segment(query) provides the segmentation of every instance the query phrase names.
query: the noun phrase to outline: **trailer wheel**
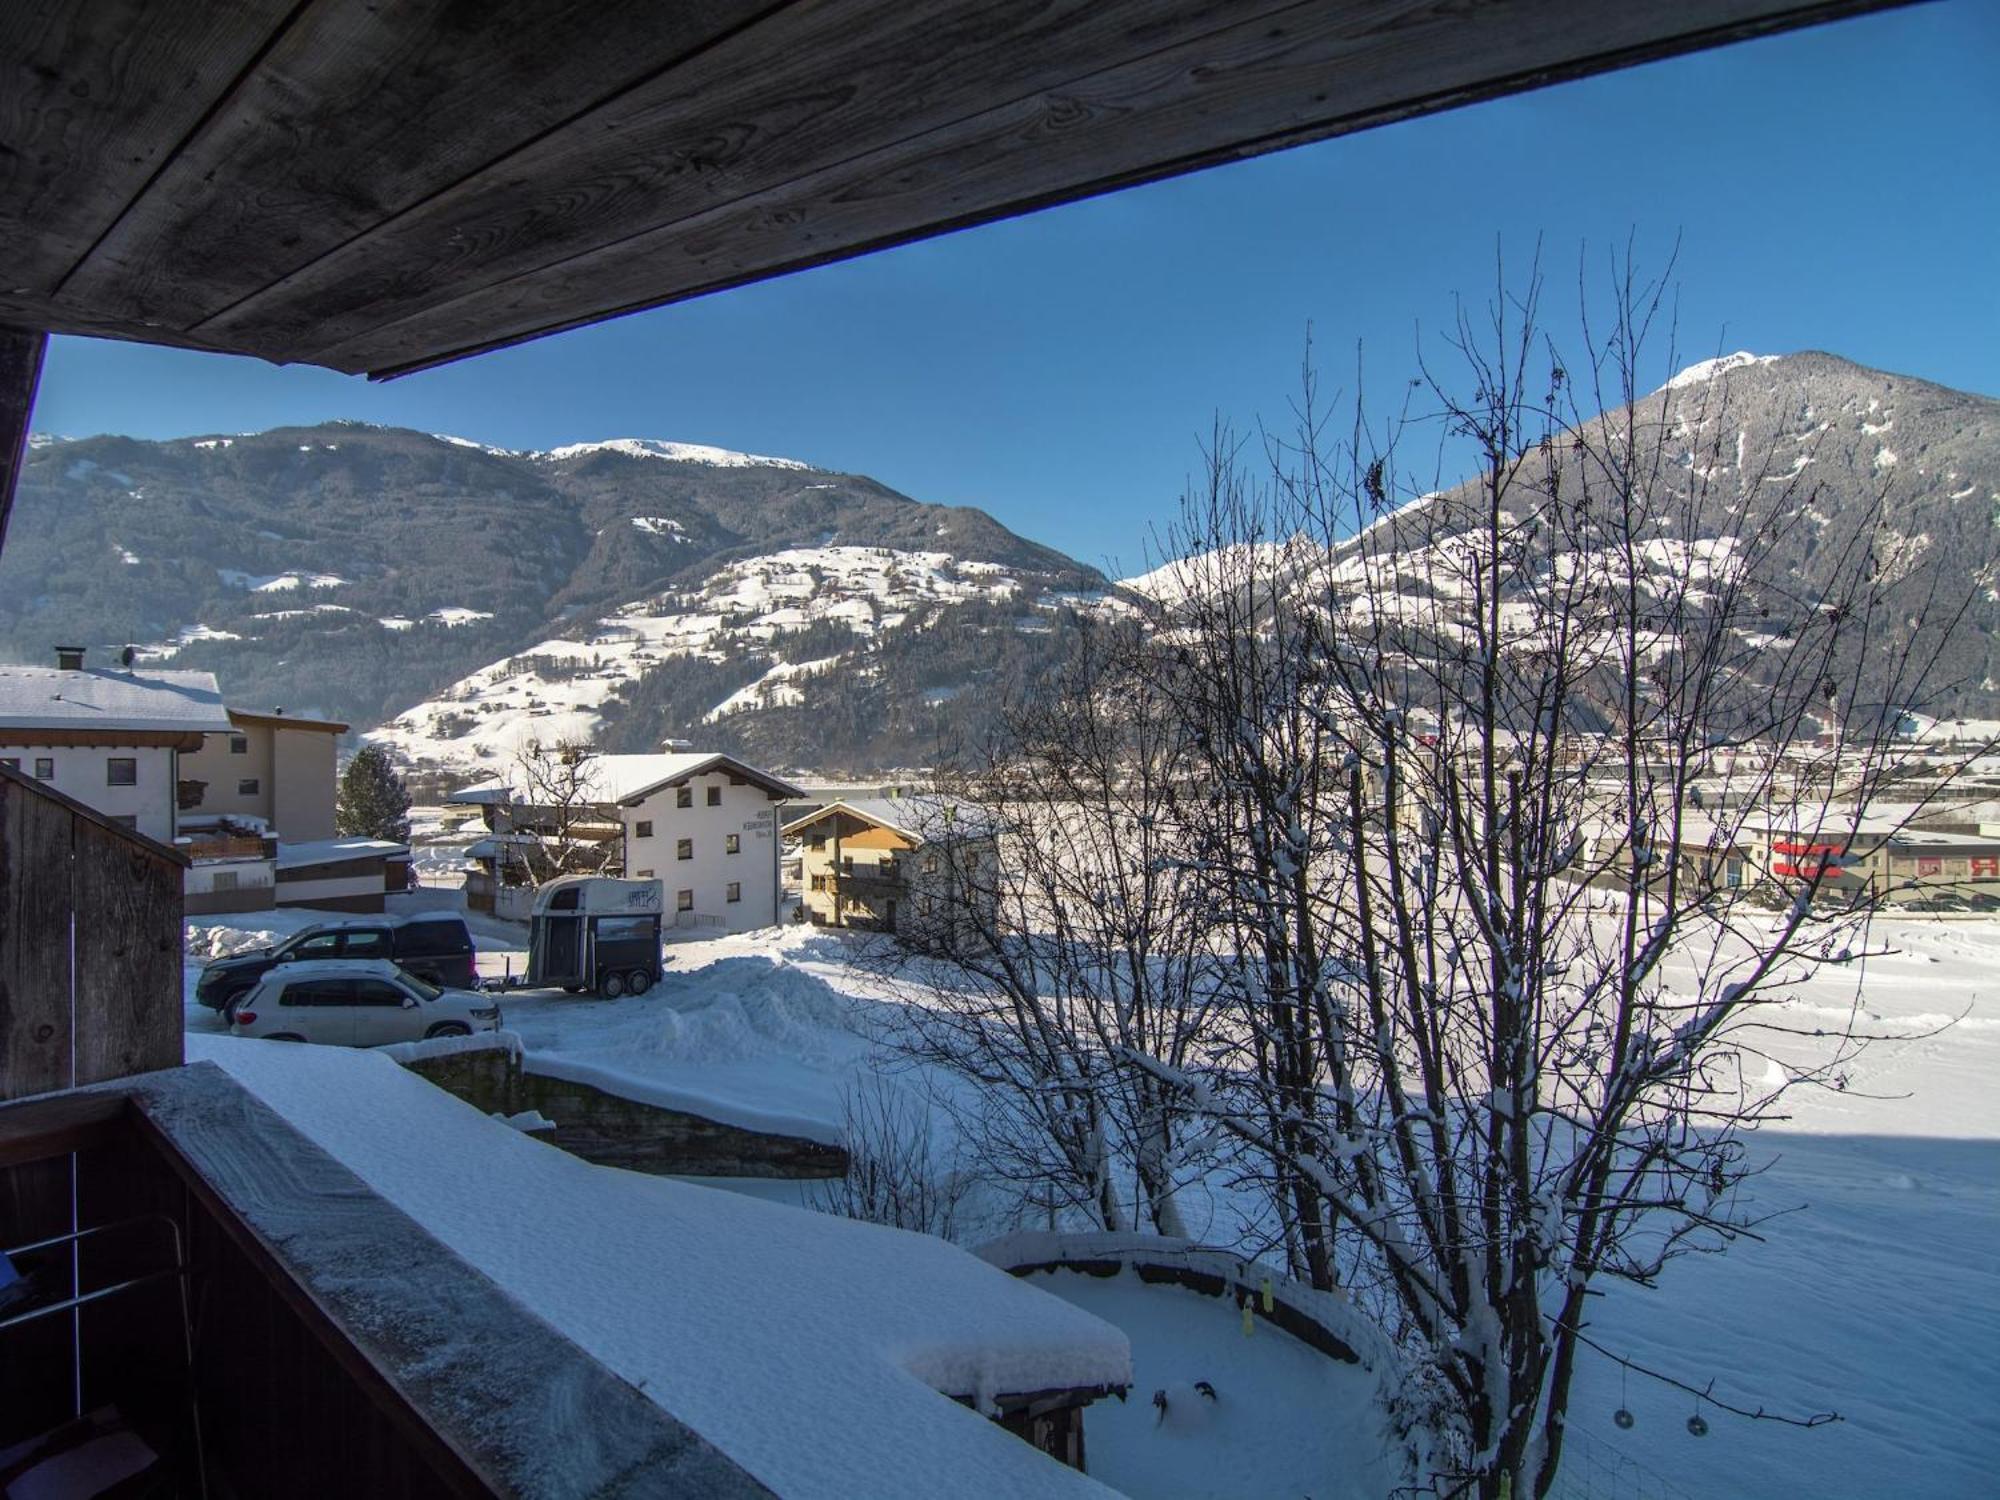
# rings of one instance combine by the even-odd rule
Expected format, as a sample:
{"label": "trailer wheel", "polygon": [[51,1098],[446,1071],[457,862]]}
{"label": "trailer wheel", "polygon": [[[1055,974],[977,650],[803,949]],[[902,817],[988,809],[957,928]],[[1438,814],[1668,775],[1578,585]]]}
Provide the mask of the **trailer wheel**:
{"label": "trailer wheel", "polygon": [[652,987],[653,977],[647,970],[635,969],[628,974],[626,980],[626,993],[636,996],[644,994]]}
{"label": "trailer wheel", "polygon": [[598,992],[602,998],[609,1000],[621,997],[625,991],[624,979],[619,974],[612,972],[604,975],[601,980]]}

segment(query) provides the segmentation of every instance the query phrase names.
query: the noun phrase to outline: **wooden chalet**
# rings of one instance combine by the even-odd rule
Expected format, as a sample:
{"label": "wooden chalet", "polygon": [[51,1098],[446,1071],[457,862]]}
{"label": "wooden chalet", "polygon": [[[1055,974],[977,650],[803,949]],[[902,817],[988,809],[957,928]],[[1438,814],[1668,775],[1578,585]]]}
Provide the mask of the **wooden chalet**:
{"label": "wooden chalet", "polygon": [[[0,10],[0,546],[48,333],[120,338],[391,377],[568,328],[1149,180],[1643,61],[1881,8],[1885,0],[1293,0],[1100,0],[1090,3],[719,0],[703,5],[234,0],[230,4],[20,0]],[[261,1495],[749,1495],[769,1492],[709,1442],[504,1293],[213,1065],[181,1066],[181,856],[33,781],[0,769],[0,1248],[38,1280],[33,1298],[0,1280],[0,1446],[12,1464],[69,1422],[116,1409],[82,1439],[158,1455],[167,1493]]]}

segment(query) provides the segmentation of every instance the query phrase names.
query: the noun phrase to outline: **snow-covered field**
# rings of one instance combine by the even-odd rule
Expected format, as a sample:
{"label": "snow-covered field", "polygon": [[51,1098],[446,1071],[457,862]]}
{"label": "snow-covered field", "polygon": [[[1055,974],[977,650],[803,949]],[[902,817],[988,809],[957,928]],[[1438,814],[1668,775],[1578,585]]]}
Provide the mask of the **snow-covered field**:
{"label": "snow-covered field", "polygon": [[[1809,1432],[1705,1410],[1708,1436],[1688,1434],[1695,1401],[1586,1351],[1572,1408],[1577,1495],[1639,1495],[1693,1496],[1896,1495],[1898,1500],[1934,1500],[1991,1493],[2000,1462],[2000,1403],[1992,1399],[2000,1339],[2000,922],[1900,920],[1876,928],[1896,954],[1870,960],[1860,979],[1863,1024],[1901,1034],[1954,1023],[1927,1039],[1876,1045],[1853,1070],[1845,1092],[1797,1094],[1792,1118],[1756,1136],[1752,1156],[1769,1168],[1747,1188],[1762,1207],[1794,1209],[1766,1227],[1766,1240],[1674,1263],[1656,1292],[1617,1287],[1594,1307],[1590,1334],[1610,1349],[1744,1406],[1795,1414],[1837,1410],[1844,1420]],[[892,1003],[880,980],[854,963],[847,939],[800,928],[675,944],[664,983],[646,997],[607,1003],[552,994],[508,996],[504,1011],[533,1057],[626,1091],[751,1125],[830,1137],[841,1127],[844,1096],[857,1085],[906,1086],[869,1034]],[[1173,1332],[1190,1350],[1135,1333],[1135,1402],[1121,1413],[1091,1416],[1092,1451],[1144,1496],[1228,1494],[1185,1457],[1202,1446],[1201,1430],[1150,1424],[1154,1388],[1196,1378],[1191,1361],[1227,1368],[1198,1317]],[[1846,1018],[1857,976],[1833,971],[1804,986],[1789,1003],[1791,1023],[1833,1026]],[[248,944],[247,930],[293,930],[313,915],[289,912],[191,923],[191,949],[208,954]],[[474,919],[482,974],[522,968],[525,933],[518,925]],[[1084,1304],[1117,1321],[1121,1294],[1114,1282]],[[1778,1058],[1802,1064],[1817,1044],[1807,1035],[1774,1049]],[[1244,1424],[1217,1411],[1210,1426],[1217,1443]],[[1638,1419],[1629,1431],[1611,1421],[1621,1403]],[[209,1013],[190,1007],[190,1028],[213,1029]],[[450,900],[438,891],[397,901]]]}

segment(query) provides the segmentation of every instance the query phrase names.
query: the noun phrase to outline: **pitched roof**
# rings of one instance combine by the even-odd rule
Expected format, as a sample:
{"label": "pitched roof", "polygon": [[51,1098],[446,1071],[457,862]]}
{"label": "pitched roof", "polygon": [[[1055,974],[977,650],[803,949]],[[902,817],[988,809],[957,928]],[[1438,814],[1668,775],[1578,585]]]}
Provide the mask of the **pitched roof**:
{"label": "pitched roof", "polygon": [[993,832],[992,818],[986,810],[972,803],[928,793],[890,798],[839,799],[785,826],[784,834],[805,828],[835,811],[844,811],[920,843],[939,843],[949,838],[985,837]]}
{"label": "pitched roof", "polygon": [[116,669],[88,668],[75,670],[27,665],[0,665],[0,729],[112,729],[126,731],[229,732],[231,725],[215,676],[198,671],[133,672]]}
{"label": "pitched roof", "polygon": [[[599,754],[588,757],[583,780],[592,801],[631,805],[664,787],[695,775],[721,770],[742,777],[785,799],[802,797],[801,789],[776,775],[720,752],[664,752],[647,754]],[[523,797],[526,790],[520,766],[511,764],[493,779],[452,793],[446,801],[467,804],[503,803]]]}

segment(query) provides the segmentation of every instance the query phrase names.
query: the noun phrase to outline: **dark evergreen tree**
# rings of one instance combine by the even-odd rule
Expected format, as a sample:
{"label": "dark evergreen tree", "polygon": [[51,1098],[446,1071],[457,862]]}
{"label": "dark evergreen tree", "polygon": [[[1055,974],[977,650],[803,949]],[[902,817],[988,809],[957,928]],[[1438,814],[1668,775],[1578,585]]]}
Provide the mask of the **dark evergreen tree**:
{"label": "dark evergreen tree", "polygon": [[412,799],[385,752],[370,745],[355,753],[340,777],[336,808],[336,827],[339,834],[406,842],[410,837],[409,809]]}

